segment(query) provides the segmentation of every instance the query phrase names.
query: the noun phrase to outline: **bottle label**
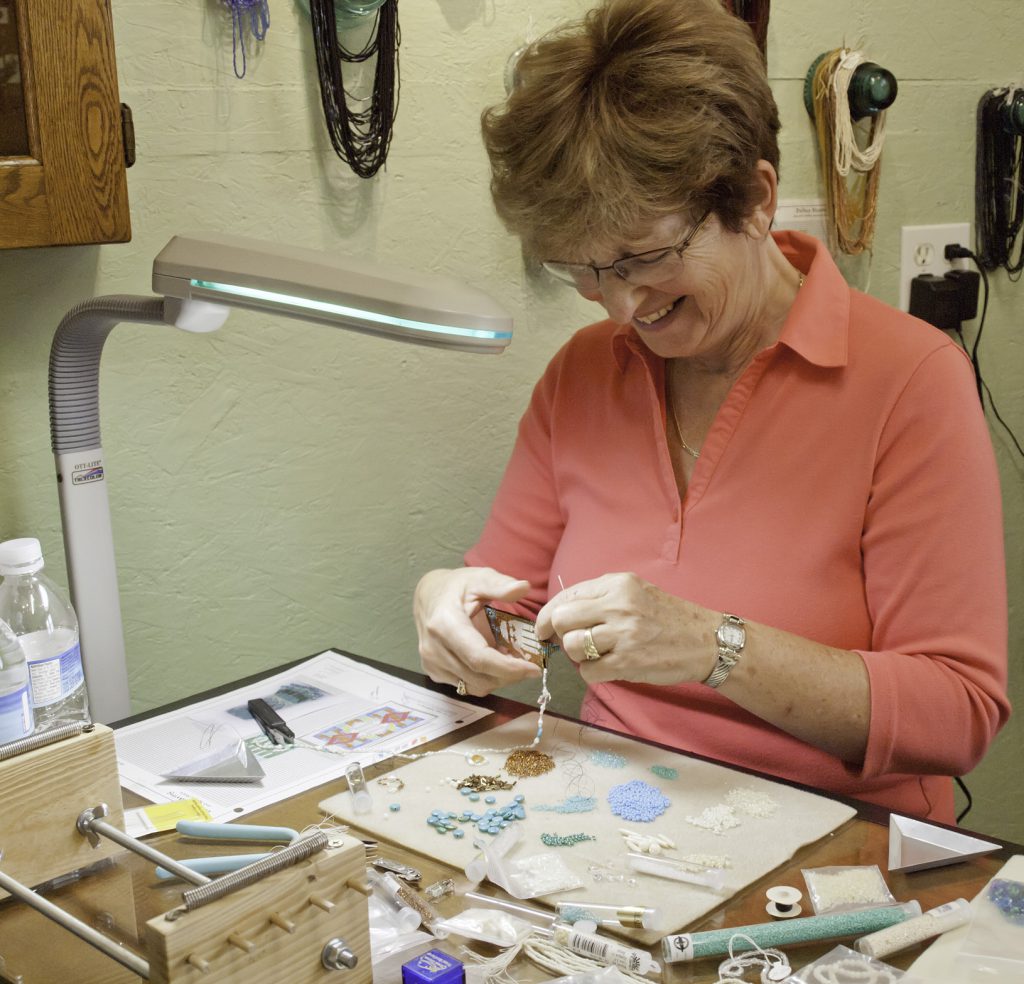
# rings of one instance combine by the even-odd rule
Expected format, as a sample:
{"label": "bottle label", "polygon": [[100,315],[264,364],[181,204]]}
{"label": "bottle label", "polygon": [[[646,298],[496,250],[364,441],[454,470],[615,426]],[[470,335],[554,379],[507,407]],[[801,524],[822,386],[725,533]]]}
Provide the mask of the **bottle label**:
{"label": "bottle label", "polygon": [[58,656],[29,662],[32,702],[35,707],[44,707],[58,702],[74,693],[84,683],[84,673],[81,660],[80,645],[77,643]]}
{"label": "bottle label", "polygon": [[0,744],[21,739],[31,734],[33,727],[33,718],[28,684],[19,689],[0,695]]}

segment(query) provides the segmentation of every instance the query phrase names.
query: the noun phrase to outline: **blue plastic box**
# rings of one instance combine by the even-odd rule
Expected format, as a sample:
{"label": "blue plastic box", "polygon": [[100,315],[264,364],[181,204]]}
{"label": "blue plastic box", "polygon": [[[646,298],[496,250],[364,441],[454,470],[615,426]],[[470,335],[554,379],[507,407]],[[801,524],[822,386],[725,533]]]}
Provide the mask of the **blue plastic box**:
{"label": "blue plastic box", "polygon": [[402,984],[463,984],[465,977],[463,962],[440,950],[432,949],[402,965]]}

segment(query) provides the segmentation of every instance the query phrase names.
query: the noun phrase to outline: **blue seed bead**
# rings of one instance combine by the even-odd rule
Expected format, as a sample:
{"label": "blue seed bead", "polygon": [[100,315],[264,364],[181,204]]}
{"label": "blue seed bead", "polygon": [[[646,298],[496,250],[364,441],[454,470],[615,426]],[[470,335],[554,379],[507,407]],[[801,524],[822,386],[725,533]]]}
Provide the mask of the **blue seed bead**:
{"label": "blue seed bead", "polygon": [[462,839],[465,835],[465,830],[458,829],[453,832],[453,838],[458,839]]}
{"label": "blue seed bead", "polygon": [[485,802],[489,804],[493,804],[497,801],[495,796],[491,795],[486,797],[485,798]]}
{"label": "blue seed bead", "polygon": [[392,812],[396,812],[400,811],[401,807],[399,803],[393,803],[389,805],[389,810]]}
{"label": "blue seed bead", "polygon": [[478,793],[472,792],[469,795],[469,800],[474,802],[479,801],[480,797]]}
{"label": "blue seed bead", "polygon": [[469,796],[473,791],[468,787],[461,787],[460,790],[460,794],[464,796]]}
{"label": "blue seed bead", "polygon": [[522,794],[518,794],[514,796],[515,802],[520,803],[525,802],[525,796]]}

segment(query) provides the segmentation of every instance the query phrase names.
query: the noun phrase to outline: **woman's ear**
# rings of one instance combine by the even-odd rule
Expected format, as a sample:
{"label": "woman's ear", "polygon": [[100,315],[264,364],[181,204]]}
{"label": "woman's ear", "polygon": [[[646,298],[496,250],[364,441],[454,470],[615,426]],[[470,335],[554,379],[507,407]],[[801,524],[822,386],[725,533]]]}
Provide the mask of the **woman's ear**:
{"label": "woman's ear", "polygon": [[769,234],[778,204],[778,178],[775,169],[768,161],[759,160],[755,166],[753,178],[755,186],[759,192],[753,210],[746,220],[745,231],[751,238],[762,239]]}

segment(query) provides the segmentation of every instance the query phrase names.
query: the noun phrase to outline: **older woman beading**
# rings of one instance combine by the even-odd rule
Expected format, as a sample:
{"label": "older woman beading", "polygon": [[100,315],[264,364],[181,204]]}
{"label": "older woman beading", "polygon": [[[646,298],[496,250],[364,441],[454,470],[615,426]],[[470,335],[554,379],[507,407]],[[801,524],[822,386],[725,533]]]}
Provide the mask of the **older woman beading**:
{"label": "older woman beading", "polygon": [[537,674],[536,666],[495,650],[480,610],[488,600],[536,616],[540,636],[557,636],[588,684],[582,715],[602,725],[914,814],[952,821],[952,779],[975,766],[1006,717],[1006,599],[998,478],[968,359],[945,334],[848,287],[822,243],[802,234],[771,232],[778,186],[777,110],[750,30],[713,0],[610,0],[538,41],[518,61],[518,84],[505,104],[484,112],[483,126],[497,211],[529,256],[606,311],[607,319],[579,330],[558,352],[537,384],[487,524],[461,570],[435,570],[421,578],[414,604],[423,664],[430,677],[479,693]]}

